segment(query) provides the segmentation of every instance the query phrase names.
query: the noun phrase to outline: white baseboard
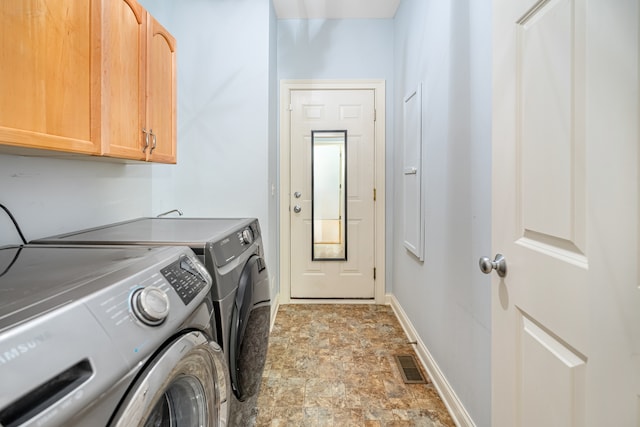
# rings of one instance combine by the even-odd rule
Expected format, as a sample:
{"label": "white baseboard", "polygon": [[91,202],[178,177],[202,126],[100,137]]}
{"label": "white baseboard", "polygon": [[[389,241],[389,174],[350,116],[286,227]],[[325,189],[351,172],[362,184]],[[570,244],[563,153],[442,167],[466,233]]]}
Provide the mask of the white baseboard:
{"label": "white baseboard", "polygon": [[402,326],[409,340],[417,343],[415,348],[417,355],[452,417],[458,427],[475,427],[475,424],[457,396],[416,331],[397,299],[392,295],[386,294],[386,303],[392,307]]}
{"label": "white baseboard", "polygon": [[270,328],[269,330],[271,331],[274,325],[277,313],[280,304],[279,302],[280,296],[281,295],[277,294],[271,299],[271,303],[270,324]]}

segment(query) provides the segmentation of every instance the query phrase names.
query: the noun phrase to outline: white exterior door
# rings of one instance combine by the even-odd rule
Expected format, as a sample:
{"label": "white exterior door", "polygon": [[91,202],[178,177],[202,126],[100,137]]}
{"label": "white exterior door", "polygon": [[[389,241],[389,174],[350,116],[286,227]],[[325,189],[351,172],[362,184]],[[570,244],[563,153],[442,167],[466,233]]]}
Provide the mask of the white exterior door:
{"label": "white exterior door", "polygon": [[[374,208],[374,165],[375,155],[374,122],[374,90],[291,90],[290,193],[290,236],[291,258],[290,262],[291,298],[374,298],[374,249],[375,245]],[[312,132],[318,135],[317,131],[337,131],[346,136],[346,161],[344,165],[346,196],[346,217],[342,226],[335,228],[336,232],[327,232],[331,226],[328,222],[324,225],[317,218],[312,222],[312,207],[315,193],[315,213],[319,216],[319,207],[330,208],[326,201],[320,201],[321,183],[312,184]],[[324,260],[332,255],[312,252],[312,226],[315,243],[322,233],[326,242],[344,242],[344,252],[335,251],[344,255],[344,260]],[[328,168],[319,163],[320,156],[314,151],[316,168]],[[342,229],[346,231],[343,238],[339,237]]]}
{"label": "white exterior door", "polygon": [[640,426],[640,317],[639,242],[638,43],[639,1],[553,0],[494,0],[493,183],[493,252],[504,254],[507,264],[507,277],[501,278],[494,272],[492,288],[492,425],[496,427]]}

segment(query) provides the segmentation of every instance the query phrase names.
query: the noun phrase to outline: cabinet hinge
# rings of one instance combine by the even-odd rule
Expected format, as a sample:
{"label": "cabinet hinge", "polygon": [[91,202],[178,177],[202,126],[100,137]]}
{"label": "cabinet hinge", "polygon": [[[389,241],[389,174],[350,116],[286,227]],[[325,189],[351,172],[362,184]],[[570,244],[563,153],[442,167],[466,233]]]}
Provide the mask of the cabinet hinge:
{"label": "cabinet hinge", "polygon": [[374,266],[373,271],[373,279],[376,280],[376,269]]}
{"label": "cabinet hinge", "polygon": [[376,201],[377,197],[377,192],[375,187],[373,190],[373,201]]}

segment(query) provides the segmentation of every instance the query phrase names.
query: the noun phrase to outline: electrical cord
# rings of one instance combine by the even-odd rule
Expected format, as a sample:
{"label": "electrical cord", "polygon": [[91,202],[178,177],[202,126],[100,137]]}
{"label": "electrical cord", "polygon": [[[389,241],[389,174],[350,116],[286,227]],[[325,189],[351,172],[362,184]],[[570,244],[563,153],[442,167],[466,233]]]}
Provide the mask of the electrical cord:
{"label": "electrical cord", "polygon": [[19,255],[23,248],[21,245],[20,247],[18,247],[16,252],[12,260],[7,266],[0,274],[0,277],[4,276],[10,269],[17,260]]}
{"label": "electrical cord", "polygon": [[23,244],[27,244],[27,241],[24,236],[16,220],[9,210],[8,208],[1,204],[0,203],[0,208],[2,208],[7,214],[13,223],[19,235],[22,240]]}

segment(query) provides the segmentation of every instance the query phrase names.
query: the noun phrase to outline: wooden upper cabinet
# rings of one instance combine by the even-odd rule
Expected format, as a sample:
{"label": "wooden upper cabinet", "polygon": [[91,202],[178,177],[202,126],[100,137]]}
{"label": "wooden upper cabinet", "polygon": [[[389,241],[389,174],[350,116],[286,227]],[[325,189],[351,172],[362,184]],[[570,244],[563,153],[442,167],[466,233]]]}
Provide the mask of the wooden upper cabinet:
{"label": "wooden upper cabinet", "polygon": [[177,103],[176,96],[176,42],[169,32],[156,21],[152,16],[148,14],[147,19],[148,36],[147,41],[147,73],[146,122],[148,129],[152,130],[151,145],[148,151],[149,155],[148,159],[155,162],[176,163],[176,107]]}
{"label": "wooden upper cabinet", "polygon": [[79,153],[100,154],[98,109],[100,93],[99,81],[100,73],[99,66],[93,67],[98,59],[99,52],[94,49],[99,37],[100,1],[1,0],[0,8],[0,143],[14,146],[67,151]]}
{"label": "wooden upper cabinet", "polygon": [[125,0],[110,0],[103,2],[102,38],[101,51],[103,72],[101,84],[103,93],[101,110],[102,124],[102,149],[104,154],[108,156],[138,160],[146,160],[146,154],[142,149],[142,130],[145,125],[145,98],[146,12],[137,2]]}
{"label": "wooden upper cabinet", "polygon": [[0,144],[106,156],[125,159],[171,163],[176,163],[176,80],[175,39],[135,0],[79,1],[39,0],[0,0],[0,137]]}
{"label": "wooden upper cabinet", "polygon": [[134,0],[112,0],[105,3],[103,31],[103,99],[103,153],[109,156],[169,163],[176,163],[176,100],[175,39],[149,14]]}

